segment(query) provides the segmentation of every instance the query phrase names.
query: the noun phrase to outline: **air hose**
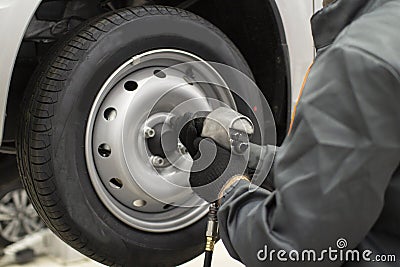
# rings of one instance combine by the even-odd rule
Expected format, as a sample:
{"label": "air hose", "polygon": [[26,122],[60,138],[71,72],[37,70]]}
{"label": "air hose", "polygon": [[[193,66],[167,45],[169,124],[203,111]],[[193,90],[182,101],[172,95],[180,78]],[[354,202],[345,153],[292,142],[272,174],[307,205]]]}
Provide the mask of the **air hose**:
{"label": "air hose", "polygon": [[215,244],[218,238],[218,220],[217,215],[218,209],[219,207],[217,202],[211,204],[209,208],[208,221],[206,233],[206,243],[205,252],[204,267],[211,267],[212,258]]}

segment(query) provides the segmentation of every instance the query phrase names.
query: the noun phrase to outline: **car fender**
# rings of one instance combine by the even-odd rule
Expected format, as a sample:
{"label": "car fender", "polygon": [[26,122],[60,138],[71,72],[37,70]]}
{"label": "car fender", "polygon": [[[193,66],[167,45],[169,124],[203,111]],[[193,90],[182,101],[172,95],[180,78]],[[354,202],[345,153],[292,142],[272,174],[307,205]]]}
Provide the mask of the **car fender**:
{"label": "car fender", "polygon": [[0,56],[1,67],[0,76],[0,140],[2,140],[6,110],[8,93],[11,79],[16,58],[25,32],[35,12],[41,1],[42,0],[0,0],[0,35],[2,39],[1,45]]}
{"label": "car fender", "polygon": [[314,12],[314,2],[307,0],[275,0],[282,19],[283,26],[285,30],[286,40],[288,46],[290,62],[291,84],[292,91],[291,92],[291,100],[292,110],[297,101],[303,80],[308,68],[311,64],[315,55],[312,35],[311,30],[310,19]]}

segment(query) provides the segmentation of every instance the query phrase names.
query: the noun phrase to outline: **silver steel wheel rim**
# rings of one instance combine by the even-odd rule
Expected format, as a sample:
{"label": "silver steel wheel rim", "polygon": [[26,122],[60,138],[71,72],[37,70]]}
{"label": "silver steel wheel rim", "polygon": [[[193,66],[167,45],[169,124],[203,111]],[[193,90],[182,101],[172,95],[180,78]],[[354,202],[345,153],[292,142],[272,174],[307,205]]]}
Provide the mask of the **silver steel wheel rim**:
{"label": "silver steel wheel rim", "polygon": [[39,230],[44,227],[44,225],[36,212],[33,207],[28,198],[26,191],[22,189],[17,189],[6,194],[0,201],[0,233],[2,238],[10,242],[15,242],[19,240],[25,236],[33,233]]}
{"label": "silver steel wheel rim", "polygon": [[[178,230],[191,225],[205,216],[208,210],[207,205],[194,194],[189,186],[188,173],[180,172],[174,167],[149,154],[146,144],[146,138],[152,138],[152,126],[165,120],[168,115],[168,108],[172,109],[181,102],[195,98],[208,97],[201,85],[193,84],[188,79],[184,62],[195,62],[199,64],[198,76],[204,75],[201,79],[214,82],[220,85],[226,86],[222,78],[212,66],[193,54],[184,51],[171,49],[158,49],[135,56],[120,66],[108,79],[99,92],[93,104],[87,123],[85,146],[86,159],[90,178],[97,194],[102,202],[112,214],[125,223],[132,227],[143,231],[154,232],[169,232]],[[236,108],[232,95],[227,89],[224,93],[219,93],[212,96],[221,100],[226,105]],[[165,92],[166,88],[173,88],[178,86],[176,93],[166,100],[157,101]],[[214,109],[210,103],[200,101],[199,105],[204,109]],[[184,153],[181,144],[177,149],[177,153]],[[153,107],[148,107],[151,102],[158,103]],[[197,206],[192,208],[183,208],[179,206]],[[147,113],[151,113],[150,117],[143,116]],[[188,155],[182,155],[183,160]]]}

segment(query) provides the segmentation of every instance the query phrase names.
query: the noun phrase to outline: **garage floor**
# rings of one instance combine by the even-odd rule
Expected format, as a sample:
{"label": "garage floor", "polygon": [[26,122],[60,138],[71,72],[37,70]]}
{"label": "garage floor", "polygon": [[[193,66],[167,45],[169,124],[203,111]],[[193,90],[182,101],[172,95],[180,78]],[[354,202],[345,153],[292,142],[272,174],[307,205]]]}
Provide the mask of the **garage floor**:
{"label": "garage floor", "polygon": [[[29,267],[97,267],[104,266],[85,257],[71,249],[63,243],[49,231],[43,234],[26,240],[20,244],[16,244],[11,248],[5,250],[7,256],[0,260],[0,267],[18,267],[20,266]],[[41,256],[37,258],[32,263],[21,265],[12,264],[9,260],[5,259],[6,257],[10,258],[13,252],[26,247],[37,248],[43,246],[42,251],[47,251],[48,255]],[[231,258],[224,247],[222,242],[219,242],[216,246],[213,262],[213,266],[224,267],[239,267],[243,265]],[[182,267],[202,267],[203,263],[204,255],[200,255],[199,257],[181,266]]]}

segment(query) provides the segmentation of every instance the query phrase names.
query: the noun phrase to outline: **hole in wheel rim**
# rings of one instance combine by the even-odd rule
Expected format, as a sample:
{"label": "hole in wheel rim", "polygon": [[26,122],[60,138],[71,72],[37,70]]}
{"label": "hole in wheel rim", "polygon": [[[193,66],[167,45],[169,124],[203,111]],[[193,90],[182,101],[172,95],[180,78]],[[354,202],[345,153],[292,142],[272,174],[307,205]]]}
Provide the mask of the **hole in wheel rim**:
{"label": "hole in wheel rim", "polygon": [[111,179],[110,179],[109,183],[112,188],[118,189],[122,188],[123,184],[121,180],[117,178],[113,178]]}
{"label": "hole in wheel rim", "polygon": [[115,108],[107,108],[104,112],[104,118],[108,121],[113,121],[117,116],[117,112]]}
{"label": "hole in wheel rim", "polygon": [[111,154],[111,147],[107,144],[101,144],[98,148],[98,154],[99,152],[100,156],[105,157],[109,157]]}
{"label": "hole in wheel rim", "polygon": [[124,86],[125,90],[129,91],[133,91],[137,89],[138,87],[138,86],[137,82],[133,81],[128,81],[126,82],[125,82]]}
{"label": "hole in wheel rim", "polygon": [[155,70],[153,73],[156,77],[161,78],[166,78],[166,74],[161,70]]}

